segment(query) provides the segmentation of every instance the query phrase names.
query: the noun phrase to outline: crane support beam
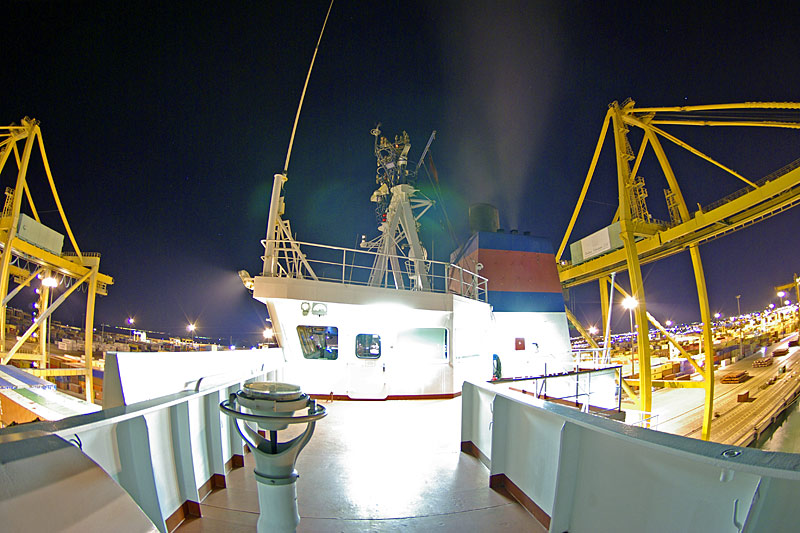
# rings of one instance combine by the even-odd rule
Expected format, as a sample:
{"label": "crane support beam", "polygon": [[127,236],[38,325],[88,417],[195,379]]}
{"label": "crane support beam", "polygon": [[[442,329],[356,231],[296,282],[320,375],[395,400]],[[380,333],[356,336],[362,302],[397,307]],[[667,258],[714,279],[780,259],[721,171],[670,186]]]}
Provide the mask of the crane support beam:
{"label": "crane support beam", "polygon": [[792,129],[800,129],[800,123],[790,122],[766,121],[722,121],[700,120],[681,120],[657,119],[650,121],[650,124],[665,125],[700,126],[717,126],[740,127],[768,127]]}
{"label": "crane support beam", "polygon": [[568,319],[573,325],[576,329],[581,335],[593,348],[598,349],[600,348],[596,341],[592,337],[569,309],[565,308],[566,315]]}
{"label": "crane support beam", "polygon": [[630,116],[626,116],[624,119],[627,124],[635,125],[647,131],[652,131],[676,144],[693,154],[709,162],[736,177],[752,187],[757,188],[756,184],[742,176],[738,173],[696,149],[687,143],[664,131]]}
{"label": "crane support beam", "polygon": [[793,277],[793,282],[783,285],[774,287],[775,292],[783,291],[787,291],[793,289],[795,290],[796,298],[795,302],[800,304],[800,277],[795,273]]}
{"label": "crane support beam", "polygon": [[647,413],[651,413],[652,405],[650,350],[644,288],[636,242],[629,193],[629,187],[631,180],[626,137],[627,130],[622,117],[622,111],[616,103],[610,109],[616,149],[617,182],[619,195],[620,217],[620,234],[626,259],[626,264],[630,280],[632,294],[638,303],[634,313],[637,327],[639,332],[637,339],[639,362],[639,374],[641,382],[639,393],[640,410]]}
{"label": "crane support beam", "polygon": [[[14,238],[12,242],[12,250],[15,255],[20,255],[24,257],[29,261],[35,264],[50,265],[50,269],[75,279],[80,279],[88,273],[90,269],[67,258],[68,257],[58,256],[29,243],[18,238]],[[97,278],[98,285],[107,284],[113,284],[113,278],[107,275],[98,273]],[[98,286],[98,294],[106,295],[106,288]]]}
{"label": "crane support beam", "polygon": [[705,370],[704,374],[705,392],[704,412],[701,436],[702,440],[709,440],[713,415],[714,383],[714,349],[711,327],[711,317],[703,268],[698,245],[694,244],[690,246],[690,251],[698,295],[698,300],[700,305],[701,319],[703,323],[703,347],[705,351]]}
{"label": "crane support beam", "polygon": [[[691,245],[709,241],[724,234],[746,227],[757,221],[781,212],[800,203],[800,168],[795,168],[749,192],[735,198],[706,212],[698,211],[687,221],[659,232],[637,242],[641,265],[662,259],[683,251]],[[626,259],[624,250],[619,249],[577,265],[559,266],[559,274],[563,287],[569,287],[586,283],[625,269]]]}
{"label": "crane support beam", "polygon": [[606,323],[608,322],[610,306],[608,285],[610,281],[610,278],[604,277],[599,279],[600,291],[601,314],[602,326],[602,333],[605,340],[606,336]]}
{"label": "crane support beam", "polygon": [[[658,331],[660,331],[669,342],[680,352],[682,356],[690,362],[695,369],[701,376],[705,377],[705,372],[703,368],[699,366],[692,356],[675,340],[653,315],[647,312],[647,316],[650,323],[654,325]],[[629,294],[621,287],[616,283],[614,283],[614,287],[625,297],[629,297]]]}
{"label": "crane support beam", "polygon": [[580,211],[587,192],[598,161],[601,150],[603,146],[611,117],[612,110],[610,108],[607,113],[601,129],[601,133],[586,177],[576,206],[574,210],[563,239],[555,256],[557,262],[560,260]]}
{"label": "crane support beam", "polygon": [[6,364],[13,358],[15,353],[19,350],[24,343],[39,326],[43,322],[51,315],[54,310],[60,306],[62,302],[84,282],[89,278],[92,272],[90,271],[87,275],[82,278],[65,291],[48,309],[39,316],[36,320],[18,339],[14,346],[2,358],[1,364]]}
{"label": "crane support beam", "polygon": [[[622,377],[622,372],[620,368],[617,375],[617,379],[622,388],[632,401],[638,406],[639,410],[643,410],[640,396],[633,389],[630,383]],[[638,387],[638,380],[635,381]]]}
{"label": "crane support beam", "polygon": [[800,103],[794,102],[746,102],[742,103],[720,104],[714,104],[687,106],[634,108],[631,112],[640,113],[687,112],[700,111],[716,111],[740,109],[800,109]]}
{"label": "crane support beam", "polygon": [[[657,385],[669,388],[705,388],[705,383],[700,381],[680,380],[652,380],[651,384],[655,386]],[[627,381],[629,385],[638,387],[640,385],[639,380],[628,379]]]}

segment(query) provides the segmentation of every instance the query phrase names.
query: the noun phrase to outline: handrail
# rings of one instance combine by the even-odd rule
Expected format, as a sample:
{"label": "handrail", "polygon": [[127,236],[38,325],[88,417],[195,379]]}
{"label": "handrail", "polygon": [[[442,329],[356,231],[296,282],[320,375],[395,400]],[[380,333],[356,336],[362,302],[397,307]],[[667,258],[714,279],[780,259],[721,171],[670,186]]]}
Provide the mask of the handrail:
{"label": "handrail", "polygon": [[[413,258],[403,255],[384,254],[379,252],[300,241],[281,239],[261,240],[265,248],[270,244],[275,244],[275,253],[279,266],[274,277],[287,278],[310,278],[310,272],[305,272],[309,265],[313,265],[314,277],[321,281],[350,285],[368,285],[368,275],[372,270],[375,258],[379,256],[391,260],[395,260],[404,267],[401,273],[409,279],[414,279]],[[424,292],[449,293],[485,302],[488,300],[488,279],[477,273],[452,263],[432,260],[423,260],[432,283],[429,290],[409,282],[407,290]],[[323,253],[335,252],[336,260],[327,258],[313,259],[308,257],[305,252],[300,251],[300,246],[317,249]],[[384,280],[380,287],[396,289],[394,285]],[[303,261],[297,261],[297,253],[302,254]],[[336,274],[325,274],[326,267]],[[353,274],[364,274],[363,280]],[[362,258],[363,264],[359,264],[358,258]],[[394,281],[390,275],[389,282]]]}
{"label": "handrail", "polygon": [[[706,213],[752,191],[752,187],[746,186],[728,195],[723,198],[705,206],[702,206],[702,212]],[[766,183],[786,174],[800,166],[800,157],[781,168],[756,181],[756,185],[760,187]]]}
{"label": "handrail", "polygon": [[[271,370],[262,364],[234,374],[209,386],[196,386],[157,398],[54,421],[30,423],[0,430],[0,445],[52,435],[73,443],[117,481],[161,532],[166,532],[171,518],[186,500],[198,501],[202,485],[215,477],[226,475],[226,466],[233,463],[236,455],[241,459],[243,452],[241,440],[231,432],[217,408],[219,401],[252,378],[266,377]],[[32,461],[31,474],[46,480],[49,463]],[[196,409],[205,410],[207,417],[194,417],[191,413]],[[210,372],[207,378],[221,375]]]}
{"label": "handrail", "polygon": [[[699,440],[628,425],[518,393],[505,393],[484,385],[465,382],[462,394],[461,450],[482,460],[490,469],[491,487],[505,487],[550,531],[635,531],[650,530],[691,531],[760,531],[777,530],[800,519],[800,510],[791,496],[800,488],[800,455],[751,449]],[[636,515],[623,517],[611,510],[618,509],[621,501]]]}

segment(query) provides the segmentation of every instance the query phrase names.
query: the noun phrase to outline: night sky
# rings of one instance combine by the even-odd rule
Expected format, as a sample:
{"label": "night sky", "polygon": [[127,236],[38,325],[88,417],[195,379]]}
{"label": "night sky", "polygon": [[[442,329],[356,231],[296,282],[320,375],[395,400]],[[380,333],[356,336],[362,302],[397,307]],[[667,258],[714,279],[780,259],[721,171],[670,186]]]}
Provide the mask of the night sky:
{"label": "night sky", "polygon": [[[703,7],[703,2],[630,3],[580,2],[338,2],[334,5],[311,78],[289,168],[286,215],[299,239],[353,248],[364,234],[375,237],[373,137],[368,133],[378,122],[387,137],[407,130],[412,140],[412,160],[419,156],[432,130],[439,132],[431,150],[441,182],[443,203],[460,239],[467,237],[467,207],[472,202],[491,202],[501,210],[501,226],[547,237],[558,247],[576,203],[609,102],[632,97],[640,107],[800,99],[799,2],[781,10]],[[258,338],[267,310],[244,289],[235,272],[259,272],[272,175],[282,169],[297,104],[328,2],[67,2],[13,1],[5,3],[0,122],[7,125],[27,115],[40,120],[49,160],[67,215],[82,250],[102,252],[101,271],[116,278],[108,296],[98,299],[95,323],[122,324],[131,315],[142,328],[179,334],[196,320],[199,335],[241,342]],[[764,308],[774,296],[772,286],[789,282],[800,267],[797,232],[800,210],[796,209],[701,247],[712,310],[733,315],[739,293],[743,311]],[[754,181],[800,157],[800,132],[674,128],[669,130]],[[659,319],[696,320],[700,314],[687,252],[643,268],[648,308]],[[741,188],[742,183],[665,145],[689,205],[707,204]],[[613,156],[608,143],[571,242],[610,223],[616,197]],[[422,236],[435,259],[444,260],[455,247],[439,210],[423,218]],[[61,230],[37,156],[28,177],[45,224]],[[581,321],[596,321],[600,309],[596,283],[570,292],[570,304]],[[648,206],[655,217],[667,218],[657,170],[645,165],[640,173],[653,180]],[[55,318],[81,325],[84,299],[72,297]],[[614,329],[627,330],[627,317],[617,312]],[[13,175],[6,169],[0,179],[13,187]]]}

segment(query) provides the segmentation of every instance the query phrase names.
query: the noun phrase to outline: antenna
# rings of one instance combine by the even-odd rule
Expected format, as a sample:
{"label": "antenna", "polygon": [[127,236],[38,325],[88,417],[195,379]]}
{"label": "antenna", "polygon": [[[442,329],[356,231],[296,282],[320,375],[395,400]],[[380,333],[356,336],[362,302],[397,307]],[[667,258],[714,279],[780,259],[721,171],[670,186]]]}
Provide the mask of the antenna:
{"label": "antenna", "polygon": [[311,62],[307,75],[301,96],[293,126],[283,172],[283,177],[287,176],[289,162],[293,145],[293,143],[299,118],[311,73],[314,63],[328,19],[330,13],[333,5],[333,0],[331,0],[319,37]]}

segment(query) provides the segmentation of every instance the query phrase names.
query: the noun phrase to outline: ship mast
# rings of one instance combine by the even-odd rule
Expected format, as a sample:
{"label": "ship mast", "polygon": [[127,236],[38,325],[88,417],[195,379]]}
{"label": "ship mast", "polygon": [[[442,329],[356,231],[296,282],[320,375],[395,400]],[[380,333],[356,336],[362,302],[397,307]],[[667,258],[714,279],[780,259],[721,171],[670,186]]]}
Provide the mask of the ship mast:
{"label": "ship mast", "polygon": [[[380,235],[370,242],[362,242],[361,247],[377,250],[369,281],[370,286],[389,285],[388,276],[392,276],[392,283],[395,288],[427,291],[431,290],[431,282],[426,264],[427,254],[419,239],[417,220],[434,204],[429,199],[416,197],[417,189],[413,186],[417,170],[408,170],[408,154],[411,148],[410,139],[406,132],[396,136],[393,143],[381,135],[381,130],[377,127],[370,132],[375,138],[375,154],[377,161],[376,183],[378,187],[370,198],[376,205]],[[405,257],[406,266],[404,270],[400,260]],[[403,275],[404,271],[408,278],[408,288]]]}

